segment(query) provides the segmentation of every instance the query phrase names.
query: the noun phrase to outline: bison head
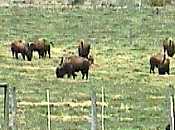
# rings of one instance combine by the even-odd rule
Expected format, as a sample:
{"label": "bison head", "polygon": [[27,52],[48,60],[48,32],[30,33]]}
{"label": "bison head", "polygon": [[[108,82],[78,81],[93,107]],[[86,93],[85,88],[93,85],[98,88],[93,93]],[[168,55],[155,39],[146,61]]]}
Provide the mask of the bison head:
{"label": "bison head", "polygon": [[168,68],[160,66],[158,66],[158,71],[159,75],[165,75],[165,73],[166,73]]}
{"label": "bison head", "polygon": [[33,56],[33,52],[29,47],[26,53],[27,59],[29,61],[31,61]]}
{"label": "bison head", "polygon": [[175,52],[175,48],[172,46],[173,47],[169,47],[168,46],[167,51],[168,56],[173,57],[173,56]]}
{"label": "bison head", "polygon": [[63,78],[65,74],[65,71],[63,67],[57,67],[56,72],[57,79],[58,78]]}
{"label": "bison head", "polygon": [[35,44],[33,42],[29,44],[29,48],[32,50],[36,49],[35,48]]}

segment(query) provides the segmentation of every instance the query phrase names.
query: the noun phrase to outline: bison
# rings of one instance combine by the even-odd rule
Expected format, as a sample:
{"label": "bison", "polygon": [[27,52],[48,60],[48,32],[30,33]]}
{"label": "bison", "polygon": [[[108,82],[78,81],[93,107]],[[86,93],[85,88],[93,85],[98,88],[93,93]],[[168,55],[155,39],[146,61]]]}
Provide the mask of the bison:
{"label": "bison", "polygon": [[48,43],[48,41],[46,39],[42,38],[39,39],[34,42],[30,43],[30,47],[33,51],[37,51],[40,59],[41,57],[43,57],[41,58],[46,57],[46,56],[48,52],[49,58],[51,58],[50,47],[51,49],[50,44],[53,45],[53,42]]}
{"label": "bison", "polygon": [[66,75],[67,73],[69,79],[72,75],[74,80],[77,75],[74,73],[77,72],[81,71],[82,75],[82,78],[83,80],[86,75],[86,81],[88,78],[89,68],[93,61],[92,59],[94,58],[89,59],[83,58],[85,57],[75,56],[71,56],[66,58],[65,57],[65,61],[63,57],[62,57],[60,65],[62,67],[57,67],[56,70],[56,74],[57,78],[63,78],[65,74]]}
{"label": "bison", "polygon": [[168,58],[167,57],[167,53],[166,52],[163,54],[159,53],[155,55],[150,57],[150,74],[151,72],[155,73],[154,70],[156,66],[158,69],[159,74],[165,74],[167,72],[168,75],[170,70],[169,67],[170,63],[170,59]]}
{"label": "bison", "polygon": [[78,53],[80,57],[88,58],[88,57],[90,50],[90,44],[85,43],[87,44],[85,44],[83,38],[82,40],[81,38],[80,43],[78,47]]}
{"label": "bison", "polygon": [[17,41],[13,41],[11,44],[11,48],[13,59],[15,54],[16,59],[18,59],[18,53],[21,53],[22,56],[25,61],[25,56],[26,56],[28,61],[31,61],[32,59],[32,50],[30,49],[28,44],[26,44],[21,40],[15,40]]}
{"label": "bison", "polygon": [[165,40],[163,40],[163,44],[164,52],[167,51],[168,56],[173,57],[175,52],[175,44],[173,40],[171,39],[173,38],[165,38]]}

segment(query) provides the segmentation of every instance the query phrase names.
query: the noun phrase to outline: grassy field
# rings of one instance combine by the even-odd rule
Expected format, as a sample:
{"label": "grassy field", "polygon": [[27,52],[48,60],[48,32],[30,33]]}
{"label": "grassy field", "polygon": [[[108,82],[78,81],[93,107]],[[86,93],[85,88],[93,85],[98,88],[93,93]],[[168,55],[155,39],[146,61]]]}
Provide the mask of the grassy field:
{"label": "grassy field", "polygon": [[[174,23],[175,17],[175,9],[170,7],[166,9],[162,8],[158,16],[152,14],[153,8],[144,9],[140,12],[136,9],[115,10],[109,9],[85,10],[79,9],[67,10],[63,12],[59,9],[25,8],[10,7],[6,8],[0,7],[0,37],[1,41],[0,48],[0,81],[7,82],[12,86],[16,87],[17,93],[17,102],[41,102],[46,100],[46,89],[50,89],[51,99],[52,102],[65,102],[69,101],[76,102],[84,102],[89,100],[92,87],[97,93],[98,102],[101,98],[101,87],[103,86],[105,90],[105,100],[108,105],[105,109],[106,118],[105,123],[106,130],[123,130],[152,129],[150,130],[160,129],[164,129],[168,121],[168,105],[169,99],[166,99],[168,95],[168,83],[175,84],[175,61],[173,57],[171,60],[171,75],[160,76],[157,74],[149,74],[149,59],[150,55],[159,52],[161,48],[161,40],[168,36],[174,37],[175,29]],[[95,58],[95,65],[91,67],[89,81],[82,81],[79,73],[76,80],[64,78],[65,79],[56,79],[55,70],[59,63],[64,49],[77,53],[77,40],[82,38],[93,46],[91,52]],[[35,53],[32,62],[24,61],[21,59],[17,60],[12,58],[9,45],[9,42],[18,38],[22,38],[28,41],[39,37],[46,37],[49,41],[54,41],[55,45],[52,49],[52,58],[38,59],[38,55]],[[79,107],[63,106],[65,107],[55,107],[51,109],[52,115],[56,117],[52,119],[52,130],[83,130],[90,129],[90,125],[88,121],[80,118],[84,116],[90,116],[91,110],[89,106]],[[21,130],[46,130],[47,115],[47,107],[39,107],[19,106],[17,110],[17,127]],[[100,116],[101,110],[98,105],[98,127],[100,130]],[[130,44],[128,36],[130,30],[132,30],[132,44]],[[67,119],[68,116],[78,116],[77,120]],[[58,117],[65,117],[64,120]]]}

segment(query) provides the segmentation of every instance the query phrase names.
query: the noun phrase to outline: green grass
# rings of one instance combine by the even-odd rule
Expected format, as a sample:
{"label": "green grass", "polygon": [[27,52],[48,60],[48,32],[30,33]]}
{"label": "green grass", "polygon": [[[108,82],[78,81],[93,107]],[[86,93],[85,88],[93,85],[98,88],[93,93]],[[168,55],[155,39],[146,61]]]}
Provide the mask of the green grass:
{"label": "green grass", "polygon": [[[56,10],[52,10],[37,8],[18,8],[12,7],[10,8],[0,8],[0,36],[1,40],[0,49],[0,81],[7,82],[12,86],[16,87],[17,97],[17,101],[41,102],[46,100],[46,89],[49,88],[52,102],[69,101],[83,102],[89,100],[92,87],[96,90],[98,101],[101,99],[101,86],[104,86],[105,92],[105,99],[109,106],[105,108],[105,114],[107,117],[105,120],[105,126],[107,130],[126,129],[128,130],[133,129],[153,129],[157,128],[164,129],[168,121],[168,103],[169,99],[160,98],[152,99],[151,97],[168,96],[168,83],[175,84],[175,63],[173,57],[171,61],[171,76],[162,76],[149,74],[149,58],[152,54],[160,51],[161,44],[161,40],[168,36],[174,36],[175,27],[173,22],[175,18],[173,7],[166,10],[161,9],[161,15],[157,16],[153,16],[152,9],[144,9],[140,12],[137,10],[129,10],[115,11],[110,9],[86,10],[77,9],[67,10],[62,13],[60,9]],[[60,61],[59,57],[63,55],[63,49],[77,53],[77,41],[82,38],[92,45],[91,53],[94,55],[97,66],[92,67],[90,71],[90,76],[88,82],[82,82],[80,73],[76,80],[64,78],[64,80],[56,79],[55,70]],[[38,59],[38,56],[35,52],[33,62],[24,61],[21,59],[17,60],[12,58],[9,45],[9,42],[17,38],[22,38],[28,41],[38,37],[45,37],[51,41],[54,41],[55,45],[52,49],[52,58]],[[47,117],[47,107],[24,107],[20,106],[17,110],[17,127],[21,130],[42,130],[46,129]],[[51,109],[52,115],[59,116],[80,116],[85,115],[90,116],[91,111],[91,107],[77,107],[73,108],[68,106],[56,107]],[[70,121],[52,120],[52,129],[57,130],[83,130],[90,129],[90,123],[87,121],[79,120],[78,122]],[[129,42],[128,36],[130,27],[132,30],[132,46]],[[99,116],[102,109],[98,106],[97,111]],[[100,118],[98,118],[98,127],[100,130]]]}

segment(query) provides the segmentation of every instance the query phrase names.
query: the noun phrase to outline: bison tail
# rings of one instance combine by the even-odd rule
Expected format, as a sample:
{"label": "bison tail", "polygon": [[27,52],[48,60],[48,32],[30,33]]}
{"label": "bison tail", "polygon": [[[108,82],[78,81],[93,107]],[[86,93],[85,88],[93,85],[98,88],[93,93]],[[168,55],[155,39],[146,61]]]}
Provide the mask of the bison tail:
{"label": "bison tail", "polygon": [[64,57],[61,57],[61,60],[59,65],[61,66],[63,63]]}
{"label": "bison tail", "polygon": [[84,46],[84,40],[82,38],[80,41],[81,48],[85,47]]}

